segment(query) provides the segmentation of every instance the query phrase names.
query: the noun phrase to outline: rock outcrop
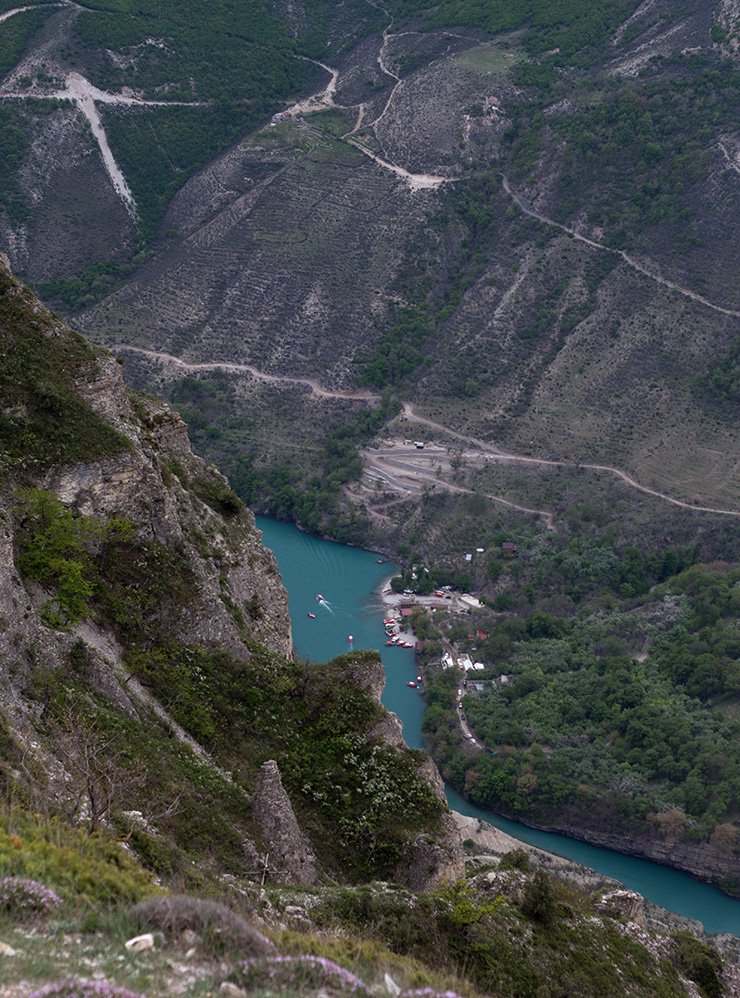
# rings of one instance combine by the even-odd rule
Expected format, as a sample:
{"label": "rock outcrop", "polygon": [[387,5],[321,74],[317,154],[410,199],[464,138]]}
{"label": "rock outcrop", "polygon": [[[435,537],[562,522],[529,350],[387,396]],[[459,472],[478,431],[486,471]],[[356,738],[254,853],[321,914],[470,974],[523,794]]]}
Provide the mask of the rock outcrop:
{"label": "rock outcrop", "polygon": [[[404,885],[419,891],[436,889],[446,880],[455,881],[465,875],[465,861],[461,834],[452,814],[449,812],[442,817],[440,829],[433,835],[426,833],[417,837],[406,853],[395,874],[395,878]],[[368,663],[363,661],[362,668],[349,668],[349,678],[363,689],[380,705],[385,683],[385,672],[381,659]],[[402,732],[404,728],[396,714],[390,712],[370,731],[369,736],[399,750],[406,750]],[[440,799],[446,803],[443,782],[436,765],[430,757],[420,754],[416,766],[417,774],[428,783]]]}
{"label": "rock outcrop", "polygon": [[[282,656],[291,654],[292,646],[287,598],[273,555],[263,548],[253,515],[229,490],[225,477],[192,454],[184,422],[164,404],[150,397],[129,392],[123,382],[121,365],[105,351],[91,351],[75,373],[74,389],[83,402],[128,444],[113,453],[74,463],[45,465],[18,461],[5,465],[0,492],[0,563],[5,567],[0,574],[0,706],[17,716],[23,713],[20,692],[38,663],[51,670],[67,657],[75,642],[82,638],[97,687],[130,715],[135,708],[111,666],[121,666],[123,651],[115,633],[99,615],[56,630],[45,625],[39,612],[51,593],[16,570],[19,536],[18,493],[30,487],[55,494],[66,509],[104,524],[117,519],[127,521],[137,542],[157,544],[161,550],[175,552],[188,577],[188,599],[173,613],[155,621],[160,636],[184,644],[191,642],[248,659],[251,642],[257,641]],[[79,343],[75,335],[10,275],[7,257],[0,255],[5,306],[54,344]],[[26,416],[22,406],[6,406],[5,416],[22,424]]]}
{"label": "rock outcrop", "polygon": [[465,876],[465,859],[462,843],[454,817],[450,812],[441,818],[441,831],[436,835],[424,834],[417,837],[400,866],[396,875],[399,882],[415,891],[428,891],[438,889],[445,881],[454,882]]}
{"label": "rock outcrop", "polygon": [[315,883],[317,879],[314,856],[308,840],[301,830],[287,794],[283,786],[277,763],[273,760],[269,760],[262,765],[258,774],[252,799],[253,815],[261,829],[270,850],[269,864],[278,879],[305,884]]}

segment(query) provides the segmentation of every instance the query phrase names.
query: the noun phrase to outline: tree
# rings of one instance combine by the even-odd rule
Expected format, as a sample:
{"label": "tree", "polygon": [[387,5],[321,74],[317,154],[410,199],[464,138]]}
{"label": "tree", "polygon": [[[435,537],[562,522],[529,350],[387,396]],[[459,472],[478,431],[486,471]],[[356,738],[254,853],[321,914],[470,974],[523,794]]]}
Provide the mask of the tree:
{"label": "tree", "polygon": [[67,707],[52,728],[55,751],[62,760],[63,772],[60,803],[70,818],[75,819],[82,816],[89,822],[90,833],[95,832],[103,820],[110,818],[114,807],[123,808],[131,803],[132,795],[143,788],[146,778],[142,766],[130,762],[117,734],[104,733],[98,724],[89,720],[71,707]]}
{"label": "tree", "polygon": [[737,843],[738,835],[737,829],[731,824],[723,823],[716,826],[710,837],[710,844],[718,856],[727,857],[731,855]]}
{"label": "tree", "polygon": [[551,924],[555,918],[556,910],[555,893],[551,879],[544,870],[538,870],[525,888],[521,909],[523,913],[533,920],[545,925]]}
{"label": "tree", "polygon": [[678,809],[675,808],[667,812],[654,816],[654,820],[657,822],[660,834],[665,838],[677,838],[682,836],[686,825],[686,817],[684,813]]}

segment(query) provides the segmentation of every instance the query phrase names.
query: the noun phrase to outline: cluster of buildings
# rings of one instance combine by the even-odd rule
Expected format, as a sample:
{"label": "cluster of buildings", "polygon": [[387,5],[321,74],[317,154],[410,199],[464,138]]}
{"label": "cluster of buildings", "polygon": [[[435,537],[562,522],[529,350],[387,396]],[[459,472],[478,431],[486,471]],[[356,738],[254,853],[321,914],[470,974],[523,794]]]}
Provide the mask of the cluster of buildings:
{"label": "cluster of buildings", "polygon": [[[466,671],[482,671],[487,667],[481,662],[473,662],[469,655],[463,654],[458,661],[458,666]],[[453,657],[449,652],[445,652],[442,658],[442,665],[443,669],[455,667],[455,663]]]}

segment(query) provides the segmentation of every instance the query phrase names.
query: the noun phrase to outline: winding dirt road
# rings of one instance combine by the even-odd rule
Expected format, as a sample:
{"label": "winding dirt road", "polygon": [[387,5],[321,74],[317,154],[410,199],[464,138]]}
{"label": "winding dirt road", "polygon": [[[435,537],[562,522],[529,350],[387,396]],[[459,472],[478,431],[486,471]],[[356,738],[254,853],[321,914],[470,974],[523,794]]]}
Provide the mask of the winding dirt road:
{"label": "winding dirt road", "polygon": [[[619,256],[631,267],[655,282],[717,312],[734,317],[740,317],[740,310],[729,309],[716,304],[698,294],[652,272],[624,251],[615,249],[580,234],[575,230],[527,207],[511,187],[507,178],[503,176],[503,186],[505,191],[521,209],[524,214],[548,225],[555,227],[568,234],[577,240],[590,246]],[[727,153],[720,144],[723,152]]]}
{"label": "winding dirt road", "polygon": [[[547,468],[584,469],[613,475],[633,489],[688,511],[740,517],[740,511],[697,505],[682,501],[641,484],[619,468],[603,464],[539,458],[508,452],[478,438],[470,436],[416,413],[411,403],[405,400],[402,404],[404,416],[411,422],[426,426],[440,433],[468,443],[502,463],[519,464]],[[380,401],[380,396],[374,393],[360,391],[348,392],[324,389],[316,379],[266,374],[251,365],[228,362],[212,362],[190,363],[166,353],[120,343],[113,350],[118,354],[127,352],[141,355],[163,365],[175,366],[187,372],[219,370],[248,374],[256,379],[267,383],[306,386],[316,398],[374,402]],[[555,529],[552,512],[529,508],[495,495],[485,494],[487,498],[529,515],[542,516],[550,529]],[[434,476],[426,476],[420,469],[417,473],[453,491],[474,494],[473,490],[447,482],[442,482]]]}
{"label": "winding dirt road", "polygon": [[561,460],[544,459],[511,453],[504,451],[476,438],[462,434],[430,419],[420,416],[414,412],[410,403],[403,402],[404,413],[410,421],[425,425],[440,432],[453,435],[459,440],[463,440],[492,455],[502,462],[526,464],[532,466],[575,469],[579,468],[612,474],[634,489],[682,508],[690,511],[711,513],[736,517],[740,517],[740,510],[730,510],[696,505],[679,500],[641,484],[617,467],[594,463],[585,463]]}
{"label": "winding dirt road", "polygon": [[379,401],[381,397],[374,393],[332,391],[325,389],[314,379],[289,376],[271,375],[260,371],[251,365],[226,362],[189,363],[167,353],[149,350],[130,345],[119,345],[112,349],[115,354],[123,352],[136,353],[165,365],[175,366],[186,371],[211,371],[219,369],[236,373],[249,373],[257,380],[271,383],[304,385],[310,389],[311,393],[320,398],[346,399],[351,400]]}

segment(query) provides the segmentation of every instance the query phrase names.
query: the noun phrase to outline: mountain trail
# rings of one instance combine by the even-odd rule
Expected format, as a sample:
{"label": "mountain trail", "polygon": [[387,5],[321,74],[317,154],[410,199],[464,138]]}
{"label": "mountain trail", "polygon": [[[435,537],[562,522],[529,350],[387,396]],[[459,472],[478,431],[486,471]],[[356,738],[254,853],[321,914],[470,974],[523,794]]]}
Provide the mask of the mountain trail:
{"label": "mountain trail", "polygon": [[[411,403],[403,401],[403,412],[407,419],[472,445],[503,463],[518,463],[536,467],[582,469],[611,474],[638,491],[692,512],[703,512],[727,516],[740,517],[740,511],[692,504],[675,498],[640,483],[619,468],[603,464],[540,458],[507,452],[479,438],[470,436],[416,413]],[[251,365],[228,362],[203,362],[189,363],[169,354],[126,344],[117,344],[112,351],[118,353],[130,352],[144,356],[164,365],[172,365],[187,371],[221,370],[249,374],[258,380],[270,383],[304,385],[318,398],[355,400],[360,401],[380,401],[380,396],[374,393],[358,391],[352,392],[337,391],[323,388],[316,379],[266,374]],[[489,495],[490,499],[526,513],[542,516],[548,522],[548,529],[554,529],[552,513],[521,506],[497,496]],[[381,474],[396,486],[407,487],[386,472]],[[467,492],[473,491],[444,483],[454,491]],[[375,473],[381,473],[381,468],[374,468]],[[420,487],[411,486],[412,490],[418,491]]]}
{"label": "mountain trail", "polygon": [[[524,214],[546,224],[557,228],[589,246],[618,255],[631,267],[657,283],[713,310],[732,317],[740,317],[740,310],[729,309],[712,302],[700,295],[652,272],[625,252],[598,242],[580,234],[575,230],[527,207],[511,187],[507,178],[503,175],[503,186],[505,191],[514,201]],[[726,156],[726,150],[720,145]]]}
{"label": "mountain trail", "polygon": [[409,402],[403,402],[404,413],[410,421],[419,423],[447,434],[454,434],[458,440],[463,440],[494,456],[497,460],[507,463],[519,463],[539,467],[552,467],[557,468],[584,469],[612,474],[636,490],[690,511],[740,517],[740,510],[731,510],[697,505],[679,500],[641,484],[627,474],[616,467],[600,464],[538,458],[506,452],[477,438],[467,436],[434,421],[416,414]]}
{"label": "mountain trail", "polygon": [[380,401],[380,396],[373,393],[335,391],[323,388],[315,379],[267,374],[250,365],[228,362],[215,362],[189,363],[167,353],[145,349],[131,345],[120,344],[113,348],[115,352],[130,352],[145,356],[160,363],[175,366],[188,371],[200,371],[219,370],[250,374],[257,380],[272,383],[306,385],[315,396],[322,398],[375,401]]}

